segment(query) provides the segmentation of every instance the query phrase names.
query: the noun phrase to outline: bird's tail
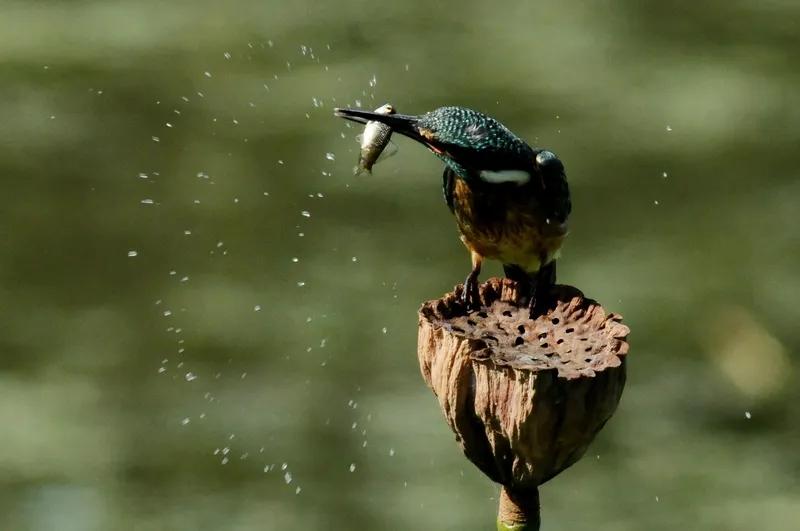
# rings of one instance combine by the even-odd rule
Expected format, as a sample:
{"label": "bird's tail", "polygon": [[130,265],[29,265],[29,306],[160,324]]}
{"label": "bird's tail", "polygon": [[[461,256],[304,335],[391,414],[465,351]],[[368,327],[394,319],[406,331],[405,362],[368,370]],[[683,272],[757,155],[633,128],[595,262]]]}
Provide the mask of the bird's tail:
{"label": "bird's tail", "polygon": [[519,284],[520,284],[523,293],[530,291],[533,286],[536,279],[536,274],[531,275],[519,266],[512,264],[503,264],[504,273],[507,278],[513,280]]}
{"label": "bird's tail", "polygon": [[553,260],[540,268],[536,273],[529,273],[519,266],[512,264],[503,264],[504,273],[506,277],[518,283],[526,291],[530,291],[542,289],[548,289],[556,284],[556,261]]}

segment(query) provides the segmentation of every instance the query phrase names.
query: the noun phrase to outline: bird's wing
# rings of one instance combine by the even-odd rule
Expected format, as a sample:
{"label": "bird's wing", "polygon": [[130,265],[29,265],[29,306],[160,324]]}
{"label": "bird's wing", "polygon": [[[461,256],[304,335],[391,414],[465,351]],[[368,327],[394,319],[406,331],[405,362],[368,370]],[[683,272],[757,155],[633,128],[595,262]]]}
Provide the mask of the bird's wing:
{"label": "bird's wing", "polygon": [[443,174],[443,181],[442,186],[444,199],[452,213],[454,213],[455,206],[454,205],[454,196],[453,196],[456,179],[457,178],[455,172],[446,165]]}

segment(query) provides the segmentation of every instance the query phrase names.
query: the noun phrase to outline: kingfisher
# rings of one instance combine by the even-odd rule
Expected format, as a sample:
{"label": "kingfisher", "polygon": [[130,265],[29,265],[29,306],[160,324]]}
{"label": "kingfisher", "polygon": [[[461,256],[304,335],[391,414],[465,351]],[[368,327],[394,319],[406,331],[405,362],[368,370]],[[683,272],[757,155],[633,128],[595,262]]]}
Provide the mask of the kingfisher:
{"label": "kingfisher", "polygon": [[335,115],[359,123],[374,121],[386,124],[395,132],[421,143],[445,163],[442,182],[444,198],[456,221],[462,241],[470,253],[472,267],[464,283],[462,299],[468,309],[475,311],[481,307],[478,285],[483,259],[500,260],[507,277],[519,282],[528,293],[531,317],[539,315],[547,302],[547,295],[555,280],[555,262],[568,231],[568,218],[571,211],[570,193],[563,164],[555,154],[549,150],[533,148],[497,120],[478,111],[456,106],[446,106],[421,115],[383,114],[356,109],[335,109]]}

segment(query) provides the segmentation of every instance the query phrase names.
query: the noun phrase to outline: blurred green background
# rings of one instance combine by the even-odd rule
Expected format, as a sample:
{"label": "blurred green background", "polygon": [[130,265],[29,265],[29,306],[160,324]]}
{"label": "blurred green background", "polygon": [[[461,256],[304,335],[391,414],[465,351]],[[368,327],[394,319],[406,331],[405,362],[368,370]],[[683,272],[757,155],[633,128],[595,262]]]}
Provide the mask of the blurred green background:
{"label": "blurred green background", "polygon": [[333,106],[394,104],[401,112],[420,113],[448,103],[472,107],[494,115],[533,144],[554,150],[565,162],[573,193],[572,231],[559,266],[560,278],[624,315],[632,330],[628,385],[619,410],[582,461],[542,488],[544,530],[789,530],[800,521],[800,396],[798,385],[798,181],[800,4],[790,1],[637,2],[398,2],[5,1],[0,19],[0,163],[6,198],[0,214],[2,295],[0,397],[0,530],[493,529],[497,489],[463,458],[419,372],[416,360],[416,309],[462,280],[470,265],[440,191],[441,163],[416,144],[398,138],[399,153],[376,166],[374,176],[353,177],[357,130],[332,117]]}

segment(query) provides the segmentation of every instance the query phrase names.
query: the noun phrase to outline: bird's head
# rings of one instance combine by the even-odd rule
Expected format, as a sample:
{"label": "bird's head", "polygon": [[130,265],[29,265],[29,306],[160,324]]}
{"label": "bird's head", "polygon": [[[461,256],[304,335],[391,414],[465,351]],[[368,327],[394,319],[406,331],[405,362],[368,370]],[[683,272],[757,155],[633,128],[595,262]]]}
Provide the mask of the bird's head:
{"label": "bird's head", "polygon": [[466,108],[452,106],[440,108],[419,116],[396,114],[382,114],[354,109],[335,109],[336,115],[355,122],[377,121],[389,125],[393,131],[420,142],[441,159],[460,177],[467,180],[476,179],[493,183],[509,182],[521,185],[530,181],[533,176],[546,180],[546,175],[552,173],[562,175],[564,170],[560,161],[552,152],[533,149],[498,121],[482,113]]}

